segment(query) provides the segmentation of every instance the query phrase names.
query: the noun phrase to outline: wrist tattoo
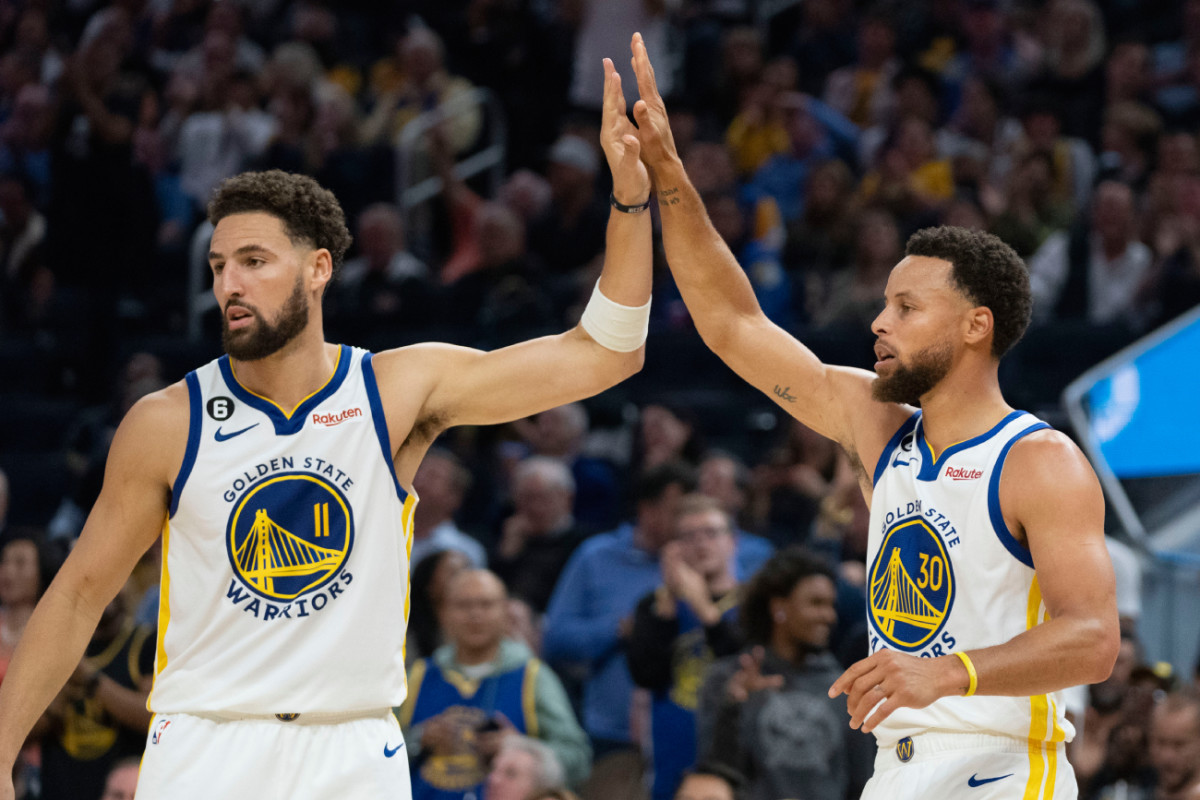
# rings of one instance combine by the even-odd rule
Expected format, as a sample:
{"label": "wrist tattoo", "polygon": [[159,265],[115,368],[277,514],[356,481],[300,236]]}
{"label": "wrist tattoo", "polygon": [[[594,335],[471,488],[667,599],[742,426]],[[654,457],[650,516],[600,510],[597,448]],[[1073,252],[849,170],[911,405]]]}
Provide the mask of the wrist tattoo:
{"label": "wrist tattoo", "polygon": [[781,387],[777,384],[774,388],[774,393],[783,400],[793,403],[799,398],[789,393],[790,386],[785,387]]}
{"label": "wrist tattoo", "polygon": [[679,191],[677,187],[659,191],[660,204],[673,205],[680,203],[680,198],[673,195],[677,195]]}

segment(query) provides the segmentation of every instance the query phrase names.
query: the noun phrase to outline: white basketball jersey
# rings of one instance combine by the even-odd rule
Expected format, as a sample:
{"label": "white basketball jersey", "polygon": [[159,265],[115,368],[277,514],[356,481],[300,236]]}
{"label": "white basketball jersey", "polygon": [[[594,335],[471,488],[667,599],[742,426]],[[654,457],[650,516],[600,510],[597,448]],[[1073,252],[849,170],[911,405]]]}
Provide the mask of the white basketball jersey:
{"label": "white basketball jersey", "polygon": [[[1002,644],[1045,620],[1046,614],[1030,553],[1008,530],[1000,510],[999,485],[1006,455],[1017,440],[1048,425],[1026,412],[1014,411],[988,432],[933,454],[925,438],[919,411],[892,436],[875,470],[868,547],[868,619],[870,651],[888,648],[923,657],[933,657]],[[1075,732],[1066,720],[1063,699],[1057,693],[1030,697],[971,696],[942,698],[925,709],[899,708],[874,730],[880,746],[889,746],[906,737],[929,731],[996,734],[1043,742],[1069,741]]]}
{"label": "white basketball jersey", "polygon": [[406,696],[403,647],[409,607],[408,565],[415,498],[407,495],[396,479],[384,416],[369,352],[342,345],[331,380],[289,413],[239,384],[227,356],[188,374],[190,425],[185,459],[174,485],[164,532],[156,675],[148,706],[155,712],[214,712],[256,714],[353,711],[398,706]]}

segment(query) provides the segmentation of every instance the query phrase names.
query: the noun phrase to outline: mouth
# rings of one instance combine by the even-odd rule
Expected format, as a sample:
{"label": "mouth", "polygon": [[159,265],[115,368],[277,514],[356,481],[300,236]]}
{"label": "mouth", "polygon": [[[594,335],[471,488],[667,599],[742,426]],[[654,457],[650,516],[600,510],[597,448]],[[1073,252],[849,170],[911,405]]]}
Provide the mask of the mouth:
{"label": "mouth", "polygon": [[896,355],[891,349],[881,342],[877,342],[874,349],[877,360],[875,364],[876,370],[888,363],[896,360]]}
{"label": "mouth", "polygon": [[225,313],[228,330],[236,330],[250,325],[254,317],[253,312],[246,308],[241,306],[228,306]]}

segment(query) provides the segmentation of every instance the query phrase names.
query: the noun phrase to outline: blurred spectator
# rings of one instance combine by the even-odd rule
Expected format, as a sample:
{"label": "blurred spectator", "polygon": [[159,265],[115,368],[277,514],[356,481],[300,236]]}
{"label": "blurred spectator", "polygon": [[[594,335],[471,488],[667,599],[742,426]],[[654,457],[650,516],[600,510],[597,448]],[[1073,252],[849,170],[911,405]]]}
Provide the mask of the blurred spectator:
{"label": "blurred spectator", "polygon": [[862,203],[882,206],[911,228],[919,224],[923,216],[943,206],[952,196],[954,189],[954,177],[951,162],[939,156],[935,147],[932,125],[916,116],[907,116],[901,120],[892,139],[884,143],[880,151],[876,167],[865,175],[859,187],[859,195]]}
{"label": "blurred spectator", "polygon": [[[596,79],[603,58],[628,52],[631,32],[641,32],[648,52],[653,55],[666,53],[669,31],[667,13],[668,3],[658,0],[572,0],[563,4],[573,18],[578,20],[575,40],[573,77],[569,92],[569,103],[579,108],[598,112],[601,107],[603,84]],[[618,58],[613,61],[622,76],[622,86],[629,110],[639,97],[628,59]],[[670,96],[675,85],[670,70],[663,70],[656,76],[659,92],[665,97]]]}
{"label": "blurred spectator", "polygon": [[47,268],[45,245],[47,226],[46,218],[33,206],[32,186],[26,181],[13,176],[0,174],[0,297],[3,301],[0,311],[0,325],[10,330],[32,327],[43,315],[50,298],[45,288],[53,285],[53,277]]}
{"label": "blurred spectator", "polygon": [[32,188],[31,200],[41,209],[47,208],[52,175],[51,166],[51,144],[54,125],[54,110],[49,89],[46,85],[27,84],[18,90],[11,113],[0,126],[0,172],[22,176]]}
{"label": "blurred spectator", "polygon": [[827,565],[802,550],[792,549],[776,554],[747,584],[738,616],[753,649],[715,662],[708,672],[700,692],[697,728],[700,758],[729,766],[747,776],[749,800],[770,800],[794,794],[802,786],[806,797],[836,799],[856,796],[870,774],[875,747],[870,737],[846,727],[844,706],[828,697],[828,688],[843,670],[826,648],[836,620],[834,575]]}
{"label": "blurred spectator", "polygon": [[425,456],[413,479],[413,489],[420,499],[414,512],[412,549],[409,562],[415,564],[434,553],[449,549],[457,550],[466,556],[474,567],[485,567],[487,562],[485,548],[475,539],[458,529],[453,517],[461,506],[471,482],[470,473],[453,453],[435,446]]}
{"label": "blurred spectator", "polygon": [[[49,544],[40,529],[16,527],[4,531],[3,543],[0,547],[0,682],[2,682],[10,660],[34,608],[52,581],[62,560],[62,555],[57,548]],[[0,480],[0,512],[6,500],[7,478]]]}
{"label": "blurred spectator", "polygon": [[496,572],[504,581],[511,595],[527,603],[536,613],[544,612],[559,576],[571,555],[586,535],[574,521],[571,508],[575,490],[575,483],[569,470],[561,461],[543,456],[535,456],[518,463],[512,482],[514,513],[503,522],[499,542],[492,559]]}
{"label": "blurred spectator", "polygon": [[1125,716],[1124,704],[1130,688],[1130,678],[1133,671],[1141,662],[1141,650],[1131,631],[1126,630],[1122,632],[1119,652],[1111,674],[1105,681],[1088,687],[1089,702],[1083,716],[1080,734],[1070,745],[1070,760],[1074,767],[1080,785],[1086,786],[1100,773],[1109,753],[1109,744]]}
{"label": "blurred spectator", "polygon": [[587,265],[603,251],[609,210],[608,205],[596,192],[596,177],[600,162],[597,150],[593,143],[570,133],[559,138],[548,153],[546,174],[551,190],[551,199],[544,212],[529,224],[529,247],[551,271],[557,274],[571,273]]}
{"label": "blurred spectator", "polygon": [[138,776],[140,768],[140,759],[128,758],[120,761],[113,765],[106,778],[104,786],[104,791],[99,800],[134,800]]}
{"label": "blurred spectator", "polygon": [[1193,690],[1185,690],[1167,696],[1154,710],[1150,743],[1151,757],[1158,776],[1155,800],[1189,800],[1200,797],[1200,698]]}
{"label": "blurred spectator", "polygon": [[549,798],[556,800],[579,800],[566,789],[554,789],[565,782],[564,770],[553,751],[539,740],[530,737],[513,735],[505,738],[487,776],[485,787],[485,795],[488,800],[545,800]]}
{"label": "blurred spectator", "polygon": [[703,453],[702,435],[693,414],[680,406],[652,403],[642,407],[638,439],[635,443],[635,457],[643,469],[651,469],[665,464],[682,461],[692,466],[696,465]]}
{"label": "blurred spectator", "polygon": [[663,547],[659,560],[664,583],[638,602],[626,649],[631,677],[637,685],[652,691],[649,753],[652,772],[651,800],[670,800],[683,772],[694,764],[696,756],[695,719],[700,683],[714,659],[734,654],[741,644],[735,622],[737,611],[737,585],[733,564],[735,541],[731,520],[715,499],[704,495],[690,495],[682,499],[675,525],[675,539]]}
{"label": "blurred spectator", "polygon": [[743,530],[742,525],[749,520],[746,513],[749,503],[753,474],[747,466],[733,455],[719,451],[710,451],[699,464],[697,491],[701,494],[713,498],[728,517],[733,527],[736,565],[735,573],[741,577],[752,575],[774,552],[774,546],[767,540]]}
{"label": "blurred spectator", "polygon": [[[1018,163],[1021,157],[1032,152],[1042,152],[1051,159],[1053,179],[1052,190],[1056,200],[1068,203],[1074,212],[1087,207],[1090,201],[1096,170],[1096,160],[1090,145],[1082,139],[1063,135],[1060,112],[1054,99],[1044,94],[1034,94],[1027,97],[1022,106],[1021,122],[1023,129],[1022,139],[1013,147],[1013,160],[1007,164]],[[1001,160],[990,170],[993,181],[1003,181],[1007,174],[1006,161]]]}
{"label": "blurred spectator", "polygon": [[792,93],[779,98],[784,112],[790,143],[789,151],[772,156],[764,163],[747,185],[747,196],[755,199],[761,196],[773,197],[786,223],[798,218],[803,210],[806,198],[803,193],[809,172],[821,163],[837,156],[849,161],[855,157],[858,128],[834,109],[815,98],[797,93]]}
{"label": "blurred spectator", "polygon": [[824,101],[861,128],[867,128],[889,118],[895,99],[892,82],[901,67],[895,55],[895,22],[879,12],[868,12],[859,22],[857,42],[858,51],[856,64],[833,71],[826,82]]}
{"label": "blurred spectator", "polygon": [[808,184],[805,189],[806,202],[802,215],[788,225],[782,263],[789,272],[803,274],[807,280],[806,289],[814,281],[828,280],[830,273],[847,261],[853,238],[849,217],[853,186],[852,174],[844,162],[831,159],[815,167],[808,176]]}
{"label": "blurred spectator", "polygon": [[823,328],[834,326],[855,330],[866,329],[882,309],[884,292],[891,269],[903,256],[903,244],[895,219],[886,210],[868,209],[860,214],[857,221],[855,238],[856,246],[852,263],[845,268],[831,274],[824,285],[814,285],[810,298],[810,316],[813,326]]}
{"label": "blurred spectator", "polygon": [[621,509],[620,487],[616,471],[608,461],[584,454],[583,450],[589,433],[589,422],[587,410],[581,403],[572,403],[547,410],[529,419],[514,423],[534,454],[560,460],[569,467],[575,483],[573,511],[576,523],[592,531],[605,529],[618,523]]}
{"label": "blurred spectator", "polygon": [[503,583],[491,572],[470,569],[454,576],[447,586],[442,615],[448,641],[429,658],[416,662],[410,672],[410,692],[398,714],[404,729],[409,757],[413,764],[413,799],[478,796],[490,765],[506,738],[523,734],[537,737],[554,751],[572,784],[583,780],[589,771],[590,752],[585,734],[579,727],[558,677],[521,644],[506,636],[506,593]]}
{"label": "blurred spectator", "polygon": [[1131,102],[1149,105],[1148,90],[1150,86],[1150,53],[1146,45],[1138,41],[1117,42],[1108,57],[1105,74],[1105,105],[1110,106],[1123,102]]}
{"label": "blurred spectator", "polygon": [[445,598],[445,590],[451,578],[461,571],[474,567],[461,551],[451,549],[436,552],[418,561],[412,561],[410,594],[413,598],[407,632],[406,659],[410,664],[418,658],[431,656],[445,641],[440,620]]}
{"label": "blurred spectator", "polygon": [[1129,184],[1139,192],[1144,189],[1150,175],[1156,143],[1162,129],[1162,123],[1158,115],[1145,106],[1134,102],[1125,101],[1109,105],[1105,110],[1101,139],[1100,170],[1103,176]]}
{"label": "blurred spectator", "polygon": [[141,756],[152,717],[146,704],[153,681],[157,641],[152,627],[135,625],[123,593],[119,593],[104,610],[81,662],[46,712],[41,724],[48,728],[41,738],[42,800],[96,800],[103,793],[108,772],[119,760]]}
{"label": "blurred spectator", "polygon": [[1159,262],[1150,287],[1159,306],[1158,322],[1164,322],[1200,304],[1200,174],[1194,173],[1179,175],[1174,184],[1176,199],[1171,210],[1164,210],[1154,217],[1156,227],[1153,241]]}
{"label": "blurred spectator", "polygon": [[395,57],[380,62],[372,69],[371,88],[374,98],[374,106],[362,129],[362,140],[367,143],[394,142],[405,126],[421,114],[437,109],[445,111],[452,108],[453,112],[443,123],[451,153],[461,153],[475,143],[482,125],[482,113],[477,105],[462,102],[473,87],[465,78],[451,74],[446,68],[442,42],[436,33],[426,28],[413,28],[407,35],[397,41]]}
{"label": "blurred spectator", "polygon": [[1083,138],[1094,144],[1098,141],[1105,91],[1104,58],[1106,45],[1103,21],[1098,7],[1089,0],[1053,0],[1045,9],[1046,18],[1040,28],[1045,41],[1045,72],[1040,81],[1042,88],[1053,96],[1060,111],[1064,133]]}
{"label": "blurred spectator", "polygon": [[1095,325],[1119,323],[1136,330],[1148,322],[1148,308],[1138,303],[1137,292],[1152,267],[1153,255],[1149,247],[1136,239],[1138,231],[1133,192],[1127,184],[1105,180],[1096,187],[1090,225],[1077,227],[1070,233],[1063,231],[1052,234],[1028,260],[1036,316],[1044,321],[1052,314],[1059,319],[1083,319]]}
{"label": "blurred spectator", "polygon": [[[796,65],[790,58],[777,58],[763,67],[761,79],[744,90],[737,114],[732,120],[725,133],[725,146],[735,162],[738,173],[743,176],[753,174],[772,156],[785,153],[790,149],[790,141],[786,122],[788,113],[781,100],[797,91]],[[689,167],[689,175],[694,171]]]}
{"label": "blurred spectator", "polygon": [[783,431],[785,440],[769,453],[757,469],[755,484],[759,495],[754,500],[754,518],[759,521],[756,528],[766,531],[769,539],[779,545],[796,543],[797,533],[802,541],[817,514],[821,501],[834,487],[838,467],[837,445],[793,420],[788,418]]}
{"label": "blurred spectator", "polygon": [[257,74],[262,71],[266,63],[266,56],[261,47],[244,34],[244,7],[239,3],[213,3],[208,5],[208,10],[203,41],[183,54],[172,66],[172,70],[187,74],[202,83],[215,72],[219,74],[227,71],[242,71],[252,74]]}
{"label": "blurred spectator", "polygon": [[1033,152],[1024,156],[1010,173],[1007,185],[1001,189],[991,187],[981,196],[993,220],[989,229],[1023,257],[1030,257],[1050,235],[1069,226],[1072,218],[1070,204],[1056,198],[1052,190],[1053,176],[1053,162],[1045,152]]}
{"label": "blurred spectator", "polygon": [[800,80],[800,90],[810,94],[820,94],[828,77],[835,69],[853,63],[856,53],[856,42],[854,20],[851,3],[846,0],[812,0],[801,5],[801,24],[797,26],[789,52],[797,63]]}
{"label": "blurred spectator", "polygon": [[686,771],[683,776],[674,795],[674,800],[740,800],[745,781],[741,775],[723,765],[709,762],[700,764]]}
{"label": "blurred spectator", "polygon": [[636,602],[662,581],[657,557],[673,536],[675,519],[680,499],[694,488],[695,480],[690,467],[671,461],[646,470],[637,481],[635,522],[586,540],[571,557],[556,585],[545,616],[544,655],[549,662],[584,665],[587,676],[583,688],[583,723],[594,744],[597,760],[610,753],[628,749],[633,745],[629,725],[630,699],[633,689],[623,645],[630,632]]}

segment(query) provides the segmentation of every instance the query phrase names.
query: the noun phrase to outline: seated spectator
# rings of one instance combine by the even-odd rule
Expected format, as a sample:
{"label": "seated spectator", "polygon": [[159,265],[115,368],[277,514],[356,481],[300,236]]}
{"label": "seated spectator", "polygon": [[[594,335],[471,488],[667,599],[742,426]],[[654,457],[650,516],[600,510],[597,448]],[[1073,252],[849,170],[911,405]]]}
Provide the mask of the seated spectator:
{"label": "seated spectator", "polygon": [[567,665],[579,665],[587,671],[583,691],[583,724],[593,743],[598,761],[604,755],[633,748],[629,720],[633,688],[623,645],[631,629],[636,603],[662,581],[658,558],[662,548],[672,539],[679,500],[696,485],[691,469],[675,461],[648,470],[639,477],[635,491],[635,519],[611,532],[589,538],[575,551],[557,582],[547,610],[543,646],[546,660]]}
{"label": "seated spectator", "polygon": [[409,695],[398,712],[412,766],[413,799],[478,796],[490,766],[507,738],[519,735],[535,736],[547,745],[558,758],[570,782],[577,783],[587,777],[591,756],[586,736],[575,719],[568,698],[556,675],[533,655],[527,647],[507,637],[507,596],[503,583],[491,572],[469,569],[454,576],[448,583],[442,617],[448,641],[429,658],[416,662],[409,673]]}
{"label": "seated spectator", "polygon": [[512,596],[525,602],[537,613],[544,612],[555,584],[567,561],[586,534],[575,523],[571,512],[575,487],[574,479],[566,466],[556,459],[535,456],[518,463],[512,482],[514,513],[502,523],[500,539],[492,559],[495,570],[508,587]]}
{"label": "seated spectator", "polygon": [[1080,226],[1071,232],[1061,231],[1051,235],[1029,259],[1030,279],[1033,294],[1035,318],[1045,322],[1048,318],[1085,320],[1093,325],[1118,324],[1137,330],[1148,322],[1150,309],[1138,299],[1138,290],[1149,275],[1153,262],[1153,254],[1148,246],[1137,240],[1138,230],[1134,194],[1129,186],[1115,181],[1103,181],[1097,186],[1089,225]]}
{"label": "seated spectator", "polygon": [[596,192],[596,177],[600,162],[599,154],[592,142],[572,134],[565,134],[553,144],[547,157],[547,177],[551,190],[551,201],[541,215],[529,224],[529,249],[556,275],[569,275],[586,266],[604,250],[607,220],[609,212],[608,205]]}
{"label": "seated spectator", "polygon": [[[56,573],[61,560],[56,550],[47,543],[41,531],[30,528],[15,528],[5,532],[3,544],[0,548],[0,682],[2,682],[10,660],[34,608]],[[0,523],[2,523],[7,501],[7,479],[0,476]]]}
{"label": "seated spectator", "polygon": [[[796,64],[789,58],[777,58],[766,65],[758,82],[745,90],[737,113],[725,133],[725,145],[733,158],[738,174],[742,176],[752,175],[772,156],[785,153],[791,148],[786,122],[788,114],[780,100],[797,89]],[[688,174],[694,174],[689,165]]]}
{"label": "seated spectator", "polygon": [[547,798],[558,800],[578,800],[570,791],[559,788],[565,781],[563,768],[552,750],[537,739],[515,735],[506,738],[494,760],[485,785],[485,797],[489,800],[541,800]]}
{"label": "seated spectator", "polygon": [[903,257],[903,245],[896,219],[888,211],[880,209],[867,209],[860,214],[856,226],[856,245],[852,263],[845,268],[829,276],[823,285],[814,285],[809,298],[809,315],[813,325],[820,328],[834,327],[856,329],[867,328],[883,308],[884,291],[891,269]]}
{"label": "seated spectator", "polygon": [[454,515],[460,507],[471,482],[470,473],[453,453],[435,446],[427,453],[413,479],[413,488],[420,500],[414,513],[412,550],[410,556],[410,564],[416,564],[433,553],[452,548],[465,555],[473,566],[482,568],[487,564],[485,548],[475,539],[460,530],[454,522]]}
{"label": "seated spectator", "polygon": [[753,575],[774,552],[774,547],[769,541],[746,531],[742,528],[750,498],[752,474],[749,468],[733,455],[719,451],[711,451],[700,464],[698,475],[698,493],[715,499],[734,526],[736,573],[739,577]]}
{"label": "seated spectator", "polygon": [[1049,157],[1053,166],[1052,190],[1055,201],[1067,203],[1074,212],[1086,208],[1090,199],[1096,174],[1096,160],[1092,147],[1083,139],[1063,135],[1059,108],[1052,99],[1042,94],[1034,94],[1026,98],[1021,111],[1022,137],[1013,145],[1010,159],[998,159],[991,172],[991,179],[997,183],[1006,179],[1008,169],[1025,155],[1032,152],[1041,152]]}
{"label": "seated spectator", "polygon": [[445,590],[451,578],[460,571],[475,567],[460,550],[449,549],[433,553],[418,561],[414,561],[411,573],[410,594],[413,599],[411,606],[406,644],[406,661],[411,665],[416,659],[431,656],[444,642],[444,636],[440,620],[445,598]]}
{"label": "seated spectator", "polygon": [[862,203],[882,206],[908,225],[919,224],[923,217],[945,205],[951,199],[955,186],[951,162],[938,154],[934,145],[933,130],[929,122],[914,116],[907,116],[899,124],[891,141],[885,142],[881,148],[876,167],[865,175],[859,187],[859,197]]}
{"label": "seated spectator", "polygon": [[157,642],[154,627],[135,624],[123,593],[119,593],[104,610],[82,660],[41,720],[42,800],[79,800],[100,797],[110,769],[122,759],[141,757],[152,718],[146,703],[153,681]]}
{"label": "seated spectator", "polygon": [[128,758],[117,762],[110,770],[104,784],[104,793],[100,796],[100,800],[134,800],[136,788],[140,767],[140,759]]}
{"label": "seated spectator", "polygon": [[651,402],[642,408],[637,438],[634,444],[635,459],[644,470],[675,462],[684,462],[693,467],[697,464],[704,451],[701,431],[694,415],[689,411],[679,406]]}
{"label": "seated spectator", "polygon": [[900,69],[899,60],[895,57],[896,23],[879,13],[869,13],[861,18],[858,31],[858,53],[856,62],[833,72],[826,82],[824,101],[861,128],[866,128],[888,118],[895,100],[892,81]]}
{"label": "seated spectator", "polygon": [[806,275],[810,281],[827,279],[828,274],[847,261],[854,237],[847,212],[852,199],[853,177],[845,163],[838,160],[830,160],[815,167],[809,175],[804,212],[788,226],[782,260],[786,271]]}
{"label": "seated spectator", "polygon": [[714,498],[691,494],[681,501],[675,525],[675,538],[662,549],[659,560],[664,583],[639,601],[626,647],[630,673],[636,684],[652,692],[650,715],[650,762],[653,773],[651,800],[670,800],[684,771],[693,765],[696,757],[695,716],[700,684],[712,660],[735,653],[741,644],[736,625],[738,583],[732,565],[735,545],[731,520]]}
{"label": "seated spectator", "polygon": [[1193,800],[1200,797],[1200,698],[1193,689],[1169,694],[1154,710],[1150,742],[1151,758],[1158,777],[1157,790],[1153,800]]}
{"label": "seated spectator", "polygon": [[573,509],[574,517],[580,525],[593,531],[608,529],[618,523],[621,508],[621,495],[616,471],[608,461],[588,455],[583,452],[589,429],[588,412],[581,403],[572,403],[547,410],[529,419],[515,423],[520,433],[528,444],[533,454],[560,460],[569,467],[575,482]]}
{"label": "seated spectator", "polygon": [[1025,155],[1010,173],[1007,185],[1001,189],[990,187],[983,192],[982,198],[993,219],[989,230],[1015,249],[1019,255],[1027,258],[1035,252],[1051,234],[1069,227],[1072,217],[1070,205],[1056,198],[1052,189],[1053,165],[1049,156],[1041,152],[1032,152]]}
{"label": "seated spectator", "polygon": [[697,725],[698,757],[734,768],[748,777],[748,800],[771,800],[794,795],[801,786],[806,797],[834,800],[856,796],[870,774],[875,751],[873,739],[846,726],[844,706],[828,697],[828,688],[843,670],[826,647],[836,621],[834,573],[828,566],[805,551],[793,548],[777,554],[752,578],[745,589],[739,619],[752,648],[714,663],[700,691]]}
{"label": "seated spectator", "polygon": [[685,771],[672,800],[740,800],[745,779],[733,770],[720,764],[707,762]]}

